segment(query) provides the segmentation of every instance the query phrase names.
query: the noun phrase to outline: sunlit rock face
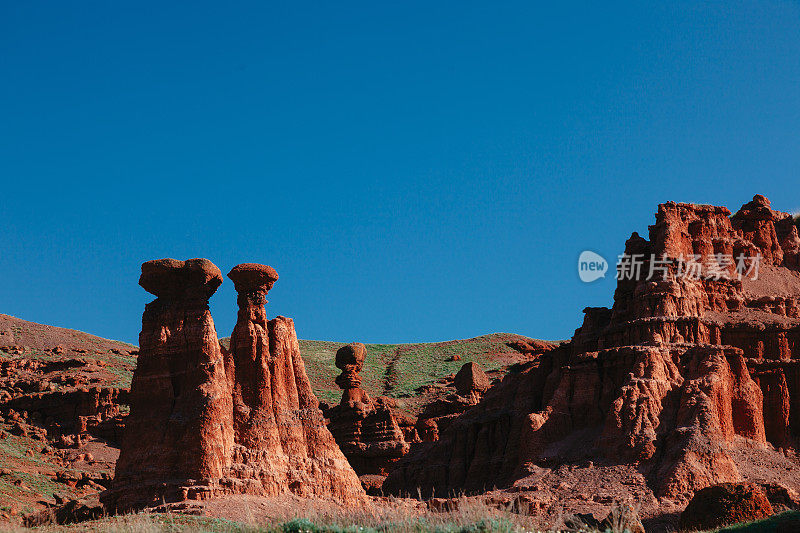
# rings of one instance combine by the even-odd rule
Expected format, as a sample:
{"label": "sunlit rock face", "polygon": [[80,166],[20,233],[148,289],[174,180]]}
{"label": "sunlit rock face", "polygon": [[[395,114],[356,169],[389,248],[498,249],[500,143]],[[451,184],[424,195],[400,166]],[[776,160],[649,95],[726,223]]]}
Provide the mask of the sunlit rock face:
{"label": "sunlit rock face", "polygon": [[[716,483],[741,481],[748,454],[734,453],[749,446],[771,453],[780,448],[796,447],[800,433],[800,274],[797,269],[800,240],[792,216],[772,210],[767,199],[758,195],[733,215],[724,207],[671,203],[659,205],[648,240],[634,233],[625,246],[626,255],[643,257],[640,273],[618,281],[613,308],[586,308],[584,321],[570,343],[544,353],[488,391],[477,406],[455,419],[433,444],[407,455],[385,482],[384,489],[396,493],[421,491],[425,493],[472,492],[511,485],[537,468],[591,461],[634,464],[657,496],[690,497],[693,492]],[[684,275],[699,264],[697,276]],[[652,265],[658,274],[649,279]]]}
{"label": "sunlit rock face", "polygon": [[267,322],[264,308],[266,294],[278,277],[276,271],[264,265],[246,264],[235,267],[229,275],[238,290],[239,312],[229,351],[221,350],[207,302],[222,282],[221,271],[209,261],[201,259],[182,261],[165,259],[143,263],[140,284],[159,298],[146,305],[140,339],[140,353],[132,384],[130,397],[131,411],[127,422],[112,487],[102,495],[103,502],[110,510],[123,511],[164,503],[234,494],[272,495],[287,494],[332,498],[345,502],[364,501],[365,494],[357,477],[326,427],[306,374],[292,320],[281,316]]}

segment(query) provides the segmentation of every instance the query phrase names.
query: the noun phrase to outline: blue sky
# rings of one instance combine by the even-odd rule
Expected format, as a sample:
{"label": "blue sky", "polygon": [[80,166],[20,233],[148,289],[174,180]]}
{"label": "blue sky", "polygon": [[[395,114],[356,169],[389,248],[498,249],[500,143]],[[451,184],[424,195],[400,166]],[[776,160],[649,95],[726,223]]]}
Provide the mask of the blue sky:
{"label": "blue sky", "polygon": [[[136,343],[143,305],[152,299],[137,283],[141,262],[155,258],[209,257],[226,273],[235,263],[260,262],[274,266],[282,276],[269,296],[268,314],[294,317],[300,338],[372,342],[446,340],[505,330],[541,338],[568,338],[580,323],[584,306],[611,305],[614,280],[582,284],[575,271],[578,254],[587,248],[614,258],[632,231],[646,233],[658,203],[670,200],[722,204],[735,210],[758,192],[770,197],[776,209],[800,209],[800,9],[797,2],[279,2],[86,2],[4,2],[0,9],[0,217],[0,312]],[[227,280],[210,302],[220,336],[228,336],[236,319],[234,286]]]}

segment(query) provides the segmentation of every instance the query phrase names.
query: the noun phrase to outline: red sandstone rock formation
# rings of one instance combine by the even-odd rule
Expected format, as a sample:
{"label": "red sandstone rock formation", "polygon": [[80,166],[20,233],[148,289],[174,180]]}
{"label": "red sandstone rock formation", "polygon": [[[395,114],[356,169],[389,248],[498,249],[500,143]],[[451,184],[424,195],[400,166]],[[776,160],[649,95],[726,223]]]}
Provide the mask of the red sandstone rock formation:
{"label": "red sandstone rock formation", "polygon": [[427,405],[419,415],[416,428],[420,440],[424,442],[432,442],[437,440],[442,432],[460,415],[479,403],[484,394],[491,387],[491,382],[479,364],[472,362],[464,364],[452,381],[456,392]]}
{"label": "red sandstone rock formation", "polygon": [[454,382],[457,392],[461,396],[471,396],[475,395],[479,396],[489,389],[491,382],[479,364],[472,362],[464,364],[455,377]]}
{"label": "red sandstone rock formation", "polygon": [[131,410],[126,426],[112,489],[103,494],[103,503],[113,510],[129,510],[161,503],[239,493],[270,495],[285,493],[333,497],[352,502],[364,496],[357,478],[324,425],[304,369],[292,320],[281,317],[266,322],[264,307],[266,293],[278,277],[273,269],[260,265],[239,265],[229,273],[239,293],[239,317],[231,341],[231,351],[223,357],[207,301],[222,282],[221,272],[207,259],[182,261],[167,259],[143,263],[140,285],[158,298],[146,306],[140,338],[140,353],[130,393]]}
{"label": "red sandstone rock formation", "polygon": [[[570,343],[543,354],[490,390],[478,406],[452,421],[436,443],[408,455],[388,478],[383,489],[395,492],[477,491],[510,485],[536,468],[589,460],[635,464],[657,495],[679,498],[716,483],[741,481],[743,470],[751,470],[747,453],[735,453],[741,445],[773,454],[778,447],[796,447],[800,431],[800,283],[797,265],[798,235],[790,215],[773,211],[765,198],[758,196],[733,216],[723,207],[668,203],[660,205],[648,241],[635,233],[626,244],[626,252],[647,257],[638,277],[619,280],[612,308],[586,308],[584,321]],[[731,264],[713,268],[718,255],[762,257],[759,279],[738,278]],[[651,255],[666,260],[667,278],[647,279]],[[702,265],[698,280],[677,275],[695,259]]]}
{"label": "red sandstone rock formation", "polygon": [[112,509],[125,510],[184,498],[196,480],[219,479],[225,474],[233,436],[230,393],[214,324],[208,306],[208,299],[222,283],[221,271],[208,260],[196,259],[185,261],[165,259],[143,263],[140,285],[158,298],[145,306],[140,337],[140,352],[130,391],[131,410],[127,420],[112,491],[105,495],[104,503]]}
{"label": "red sandstone rock formation", "polygon": [[336,365],[343,371],[336,379],[336,383],[344,390],[340,404],[329,409],[325,414],[330,420],[328,427],[350,463],[359,475],[386,475],[396,461],[409,452],[410,446],[386,398],[370,399],[368,394],[361,387],[361,380],[359,373],[362,369],[366,354],[366,347],[360,343],[351,343],[340,348],[336,354]]}
{"label": "red sandstone rock formation", "polygon": [[764,491],[757,485],[753,483],[726,483],[705,488],[697,492],[681,515],[680,524],[681,528],[686,531],[709,530],[736,523],[753,521],[768,517],[773,514],[773,509]]}
{"label": "red sandstone rock formation", "polygon": [[306,374],[292,320],[281,316],[267,322],[264,308],[266,294],[278,277],[273,269],[264,265],[244,264],[234,268],[228,275],[234,282],[238,293],[239,315],[232,336],[227,364],[229,381],[233,395],[235,441],[229,471],[230,483],[234,492],[261,495],[291,493],[302,496],[332,497],[349,502],[361,499],[365,495],[358,479],[326,427]]}

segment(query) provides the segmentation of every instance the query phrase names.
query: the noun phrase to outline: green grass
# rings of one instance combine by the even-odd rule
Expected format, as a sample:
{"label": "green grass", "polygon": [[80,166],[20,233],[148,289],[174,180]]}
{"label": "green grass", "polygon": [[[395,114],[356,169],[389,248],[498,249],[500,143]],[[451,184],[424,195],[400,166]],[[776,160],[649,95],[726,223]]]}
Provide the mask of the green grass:
{"label": "green grass", "polygon": [[296,519],[282,524],[276,527],[260,530],[267,532],[294,533],[382,533],[394,531],[428,532],[441,533],[487,533],[494,532],[501,533],[519,531],[518,526],[509,520],[498,518],[485,519],[469,524],[449,523],[435,523],[423,517],[418,519],[402,523],[383,523],[376,526],[369,526],[365,527],[357,525],[342,526],[342,525],[317,524],[307,519]]}
{"label": "green grass", "polygon": [[220,518],[201,517],[188,515],[160,513],[152,514],[138,514],[108,517],[74,524],[60,526],[54,525],[47,525],[29,529],[20,527],[17,531],[65,532],[82,532],[86,531],[107,532],[153,533],[158,532],[198,532],[221,533],[241,533],[258,531],[246,525]]}
{"label": "green grass", "polygon": [[[717,533],[775,533],[780,525],[785,522],[790,522],[795,526],[800,527],[800,511],[788,511],[771,516],[766,519],[754,522],[738,524],[717,530]],[[786,531],[790,531],[788,528]]]}
{"label": "green grass", "polygon": [[[361,375],[363,388],[372,396],[384,395],[395,398],[408,398],[416,395],[418,388],[432,383],[447,375],[456,373],[466,362],[478,362],[487,371],[499,369],[500,365],[489,356],[494,353],[513,353],[513,349],[504,345],[509,336],[502,334],[491,334],[471,339],[432,343],[392,344],[366,344],[367,356]],[[317,396],[321,401],[338,402],[341,397],[341,391],[334,382],[340,371],[335,365],[335,353],[345,342],[299,340],[300,346],[307,373]],[[453,356],[459,356],[460,360],[453,361]]]}
{"label": "green grass", "polygon": [[[79,497],[79,492],[69,486],[59,483],[44,475],[26,472],[23,470],[39,468],[52,471],[58,468],[48,461],[39,451],[46,445],[43,441],[17,436],[9,435],[0,440],[0,467],[11,471],[11,473],[0,476],[0,501],[7,505],[12,503],[24,513],[34,511],[30,504],[31,500],[51,499],[54,492],[70,497]],[[18,485],[14,482],[22,482],[24,486]]]}

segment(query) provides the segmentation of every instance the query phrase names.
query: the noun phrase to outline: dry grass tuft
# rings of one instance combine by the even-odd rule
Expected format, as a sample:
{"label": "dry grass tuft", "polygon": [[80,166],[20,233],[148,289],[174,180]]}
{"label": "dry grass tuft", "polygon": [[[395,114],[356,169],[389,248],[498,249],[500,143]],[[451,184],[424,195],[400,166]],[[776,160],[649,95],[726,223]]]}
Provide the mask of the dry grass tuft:
{"label": "dry grass tuft", "polygon": [[[274,506],[255,499],[248,503],[247,499],[231,500],[226,503],[238,505],[231,512],[237,516],[237,520],[173,513],[141,513],[115,516],[78,524],[61,526],[53,525],[44,526],[34,529],[43,533],[94,532],[152,533],[161,532],[265,533],[467,533],[505,533],[549,531],[541,519],[507,512],[488,505],[480,499],[462,497],[455,499],[452,512],[431,512],[412,500],[390,498],[365,508],[345,508],[333,505],[295,506],[284,501]],[[14,532],[33,531],[21,527],[9,530]]]}

